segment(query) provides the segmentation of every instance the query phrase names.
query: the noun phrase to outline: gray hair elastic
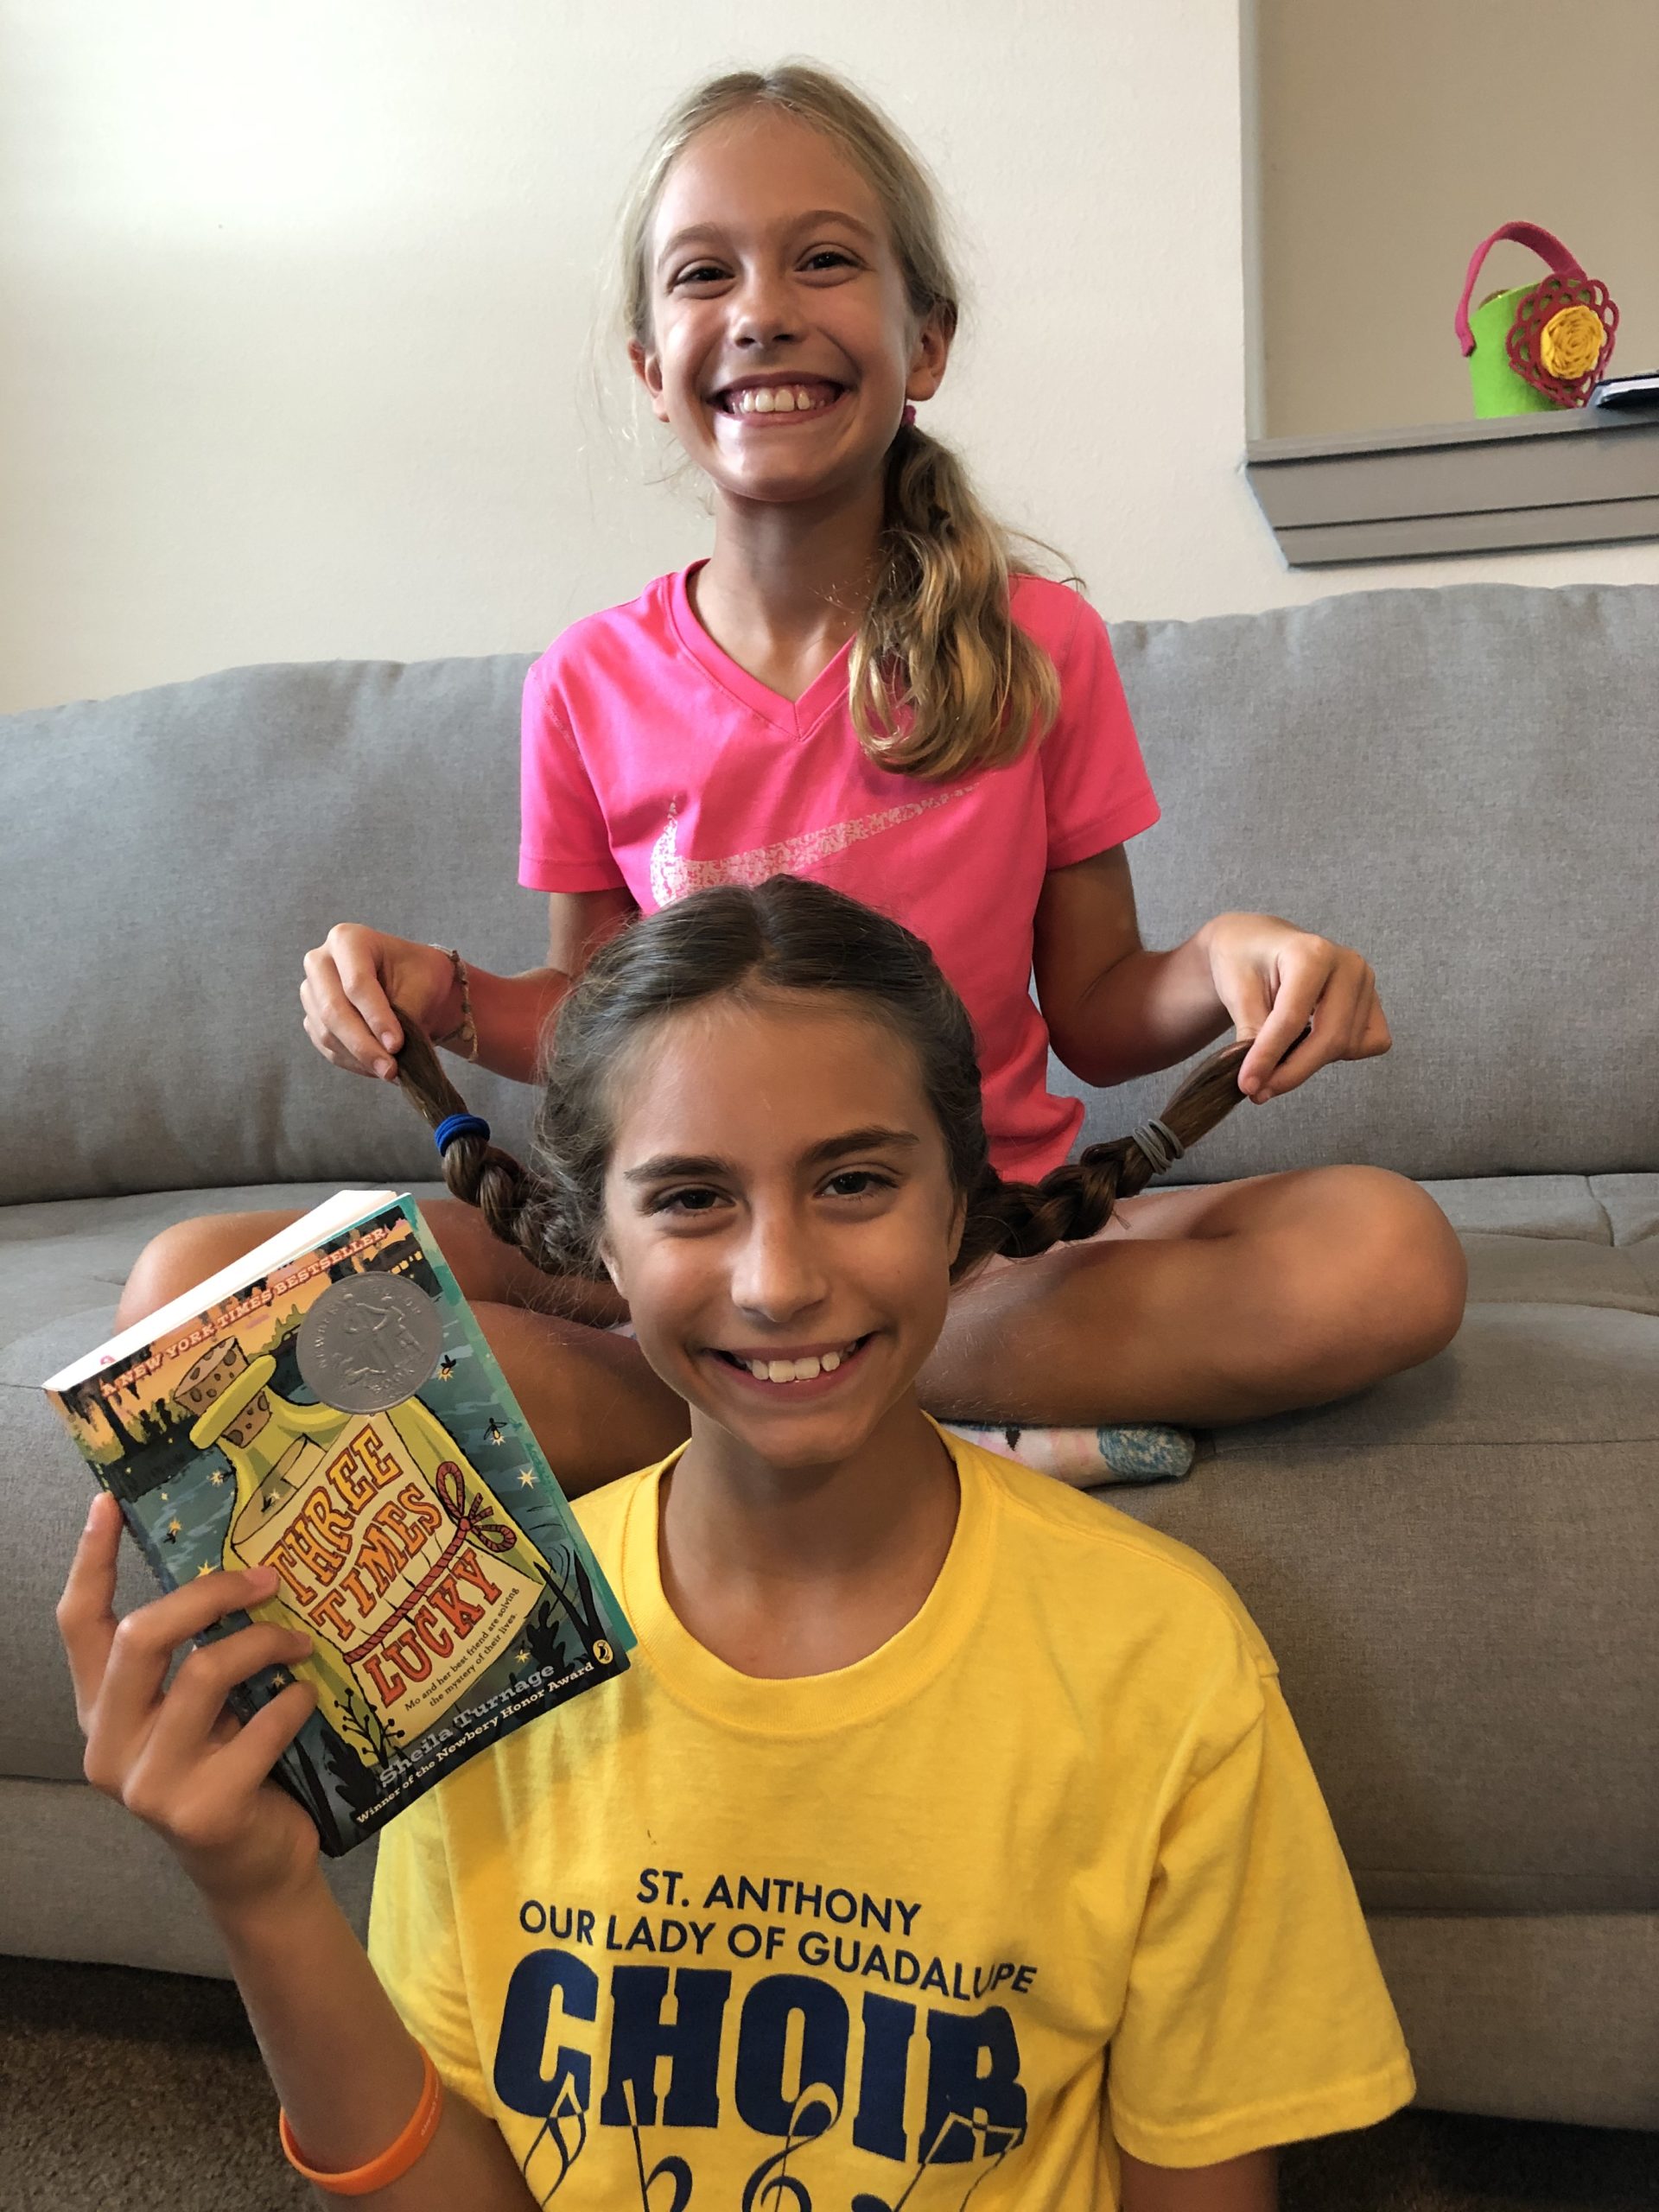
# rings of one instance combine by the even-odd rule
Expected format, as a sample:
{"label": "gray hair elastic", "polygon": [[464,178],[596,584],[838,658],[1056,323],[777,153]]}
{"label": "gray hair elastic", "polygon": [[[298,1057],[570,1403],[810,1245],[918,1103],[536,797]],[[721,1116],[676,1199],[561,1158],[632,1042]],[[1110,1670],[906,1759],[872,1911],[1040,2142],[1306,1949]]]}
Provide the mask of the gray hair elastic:
{"label": "gray hair elastic", "polygon": [[1154,1176],[1161,1175],[1175,1161],[1183,1157],[1186,1147],[1164,1121],[1154,1117],[1133,1131],[1130,1141],[1150,1162]]}

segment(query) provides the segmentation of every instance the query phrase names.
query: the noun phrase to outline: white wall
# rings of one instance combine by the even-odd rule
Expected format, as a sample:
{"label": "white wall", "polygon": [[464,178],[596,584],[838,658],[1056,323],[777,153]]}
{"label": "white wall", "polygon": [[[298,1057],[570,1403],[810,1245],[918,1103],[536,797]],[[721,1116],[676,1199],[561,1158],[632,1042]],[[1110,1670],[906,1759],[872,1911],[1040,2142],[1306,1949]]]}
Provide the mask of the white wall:
{"label": "white wall", "polygon": [[[1452,316],[1472,250],[1503,223],[1528,219],[1554,232],[1621,307],[1611,374],[1659,368],[1659,3],[1647,0],[1258,0],[1265,431],[1286,436],[1468,419],[1473,415],[1467,367],[1452,332]],[[1547,264],[1509,240],[1494,248],[1478,277],[1474,298],[1541,279]]]}
{"label": "white wall", "polygon": [[250,660],[531,650],[578,612],[619,598],[701,549],[706,527],[693,500],[658,488],[578,398],[613,207],[658,114],[686,83],[712,68],[803,50],[852,73],[886,102],[931,155],[960,213],[977,310],[932,422],[962,443],[1002,510],[1066,550],[1109,614],[1195,616],[1399,582],[1659,578],[1655,547],[1295,575],[1286,571],[1239,472],[1245,404],[1236,0],[844,1],[810,15],[696,0],[0,0],[0,709],[109,693]]}

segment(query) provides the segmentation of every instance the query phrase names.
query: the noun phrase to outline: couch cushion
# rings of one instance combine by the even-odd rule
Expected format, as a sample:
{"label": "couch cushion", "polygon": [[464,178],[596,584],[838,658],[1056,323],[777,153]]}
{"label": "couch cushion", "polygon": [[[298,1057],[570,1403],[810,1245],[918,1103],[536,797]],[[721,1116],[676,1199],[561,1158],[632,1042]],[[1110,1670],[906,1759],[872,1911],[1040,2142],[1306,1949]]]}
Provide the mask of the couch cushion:
{"label": "couch cushion", "polygon": [[[1637,1350],[1649,1376],[1648,1422],[1639,1439],[1603,1438],[1592,1395],[1582,1399],[1578,1441],[1476,1442],[1465,1435],[1357,1437],[1345,1406],[1312,1419],[1222,1433],[1217,1453],[1179,1484],[1110,1493],[1114,1504],[1200,1549],[1243,1592],[1280,1662],[1285,1688],[1368,1910],[1510,1912],[1651,1910],[1659,1906],[1659,1739],[1652,1686],[1659,1669],[1653,1468],[1659,1429],[1659,1324]],[[1523,1328],[1546,1309],[1519,1309]],[[1560,1357],[1559,1341],[1535,1355]]]}
{"label": "couch cushion", "polygon": [[1452,1180],[1426,1185],[1460,1234],[1470,1264],[1470,1300],[1614,1306],[1648,1313],[1659,1310],[1659,1174],[1619,1177],[1528,1177]]}
{"label": "couch cushion", "polygon": [[[518,700],[527,656],[415,664],[339,663],[242,669],[124,697],[0,718],[0,818],[7,823],[7,864],[0,872],[0,942],[29,947],[0,995],[0,1202],[311,1179],[386,1184],[429,1173],[430,1142],[414,1112],[378,1084],[341,1077],[304,1040],[297,995],[303,956],[337,920],[365,920],[391,933],[461,945],[484,967],[512,972],[546,958],[546,900],[515,887]],[[505,1131],[522,1133],[529,1094],[474,1071],[467,1078],[468,1102]]]}
{"label": "couch cushion", "polygon": [[[49,1783],[0,1776],[0,1861],[8,1870],[0,1891],[0,1954],[112,1962],[175,1973],[223,1975],[229,1971],[225,1952],[202,1904],[176,1859],[156,1834],[82,1783]],[[341,1859],[323,1862],[325,1877],[355,1928],[365,1933],[377,1840],[372,1838]],[[174,2197],[180,2205],[220,2202],[210,2183],[207,2194]],[[61,2203],[88,2201],[77,2191]]]}
{"label": "couch cushion", "polygon": [[[1431,2109],[1577,2123],[1580,2127],[1659,2129],[1656,1995],[1659,1991],[1659,1919],[1650,1915],[1432,1915],[1372,1913],[1370,1929],[1411,2052],[1421,2104]],[[1500,2178],[1486,2148],[1448,2201],[1445,2183],[1422,2181],[1393,2201],[1401,2204],[1542,2205],[1540,2178],[1529,2170],[1536,2152],[1526,2135],[1516,2134],[1511,2180]],[[1591,2177],[1599,2144],[1580,2133],[1572,2154],[1579,2163],[1579,2181],[1567,2193],[1584,2206],[1606,2198],[1605,2186]]]}
{"label": "couch cushion", "polygon": [[[1217,910],[1267,908],[1361,949],[1375,964],[1396,1043],[1388,1058],[1327,1071],[1288,1098],[1236,1112],[1186,1166],[1199,1180],[1319,1162],[1368,1161],[1422,1178],[1659,1169],[1659,1001],[1651,987],[1659,890],[1652,855],[1659,786],[1653,702],[1659,588],[1647,585],[1547,588],[1473,583],[1353,594],[1267,613],[1181,622],[1116,623],[1111,633],[1164,817],[1132,850],[1145,940],[1171,945]],[[1088,1102],[1090,1137],[1116,1136],[1159,1108],[1170,1087],[1161,1077]]]}

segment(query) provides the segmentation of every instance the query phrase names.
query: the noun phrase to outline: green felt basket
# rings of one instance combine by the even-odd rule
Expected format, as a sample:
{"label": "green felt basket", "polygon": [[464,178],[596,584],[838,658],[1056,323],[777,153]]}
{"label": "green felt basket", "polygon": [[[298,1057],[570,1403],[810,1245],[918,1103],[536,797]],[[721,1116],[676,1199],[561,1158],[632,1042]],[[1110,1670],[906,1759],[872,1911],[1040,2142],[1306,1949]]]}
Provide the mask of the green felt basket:
{"label": "green felt basket", "polygon": [[[1471,258],[1453,324],[1468,363],[1476,417],[1504,416],[1581,406],[1605,373],[1611,355],[1618,313],[1604,284],[1587,276],[1580,263],[1554,234],[1530,222],[1506,223],[1480,244]],[[1549,273],[1537,282],[1491,294],[1471,312],[1470,303],[1480,269],[1492,245],[1508,238],[1529,247],[1547,262]],[[1565,365],[1550,359],[1552,321],[1557,329],[1577,322],[1578,354]]]}

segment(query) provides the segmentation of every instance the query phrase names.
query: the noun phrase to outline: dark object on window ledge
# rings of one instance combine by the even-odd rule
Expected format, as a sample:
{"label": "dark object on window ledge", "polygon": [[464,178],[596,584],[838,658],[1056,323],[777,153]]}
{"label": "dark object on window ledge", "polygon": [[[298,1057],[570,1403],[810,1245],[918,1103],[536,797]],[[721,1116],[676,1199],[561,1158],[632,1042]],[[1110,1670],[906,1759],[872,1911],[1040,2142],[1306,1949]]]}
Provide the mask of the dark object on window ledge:
{"label": "dark object on window ledge", "polygon": [[1622,410],[1659,407],[1659,370],[1631,377],[1605,380],[1596,387],[1591,397],[1590,405]]}

